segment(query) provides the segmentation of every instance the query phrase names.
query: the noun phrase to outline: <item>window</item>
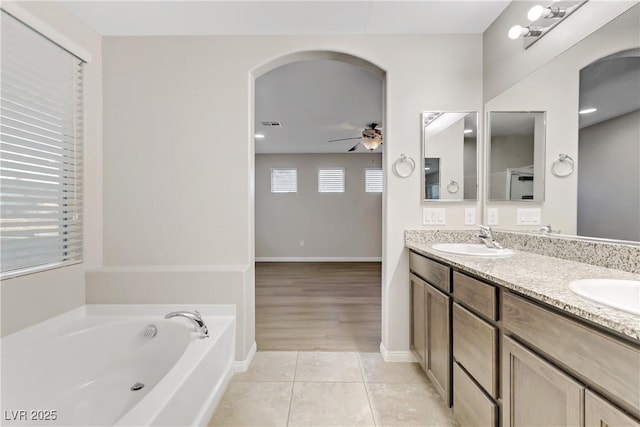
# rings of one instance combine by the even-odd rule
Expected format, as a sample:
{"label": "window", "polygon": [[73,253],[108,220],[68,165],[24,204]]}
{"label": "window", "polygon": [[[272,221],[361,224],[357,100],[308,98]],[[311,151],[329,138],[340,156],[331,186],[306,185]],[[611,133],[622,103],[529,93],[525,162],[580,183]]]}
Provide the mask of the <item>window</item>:
{"label": "window", "polygon": [[383,178],[382,169],[378,168],[365,168],[365,191],[371,193],[379,193],[383,191]]}
{"label": "window", "polygon": [[83,61],[3,11],[1,18],[2,30],[0,118],[0,179],[1,183],[0,196],[2,202],[0,210],[0,258],[2,277],[12,277],[28,272],[80,262],[82,258],[82,161],[83,99],[82,67]]}
{"label": "window", "polygon": [[345,193],[345,170],[342,168],[334,168],[332,169],[320,169],[318,173],[318,191],[322,193]]}
{"label": "window", "polygon": [[272,168],[271,171],[271,193],[297,193],[297,169],[293,168]]}

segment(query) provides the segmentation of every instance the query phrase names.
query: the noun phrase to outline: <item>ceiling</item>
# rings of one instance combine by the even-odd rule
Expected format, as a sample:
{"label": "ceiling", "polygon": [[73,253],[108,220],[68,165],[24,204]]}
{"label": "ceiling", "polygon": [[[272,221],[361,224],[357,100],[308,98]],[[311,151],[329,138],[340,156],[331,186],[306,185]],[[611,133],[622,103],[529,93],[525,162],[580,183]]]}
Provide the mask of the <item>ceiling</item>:
{"label": "ceiling", "polygon": [[[332,139],[359,137],[366,125],[373,122],[383,126],[382,119],[382,83],[381,78],[368,70],[343,62],[332,60],[312,60],[291,63],[277,68],[259,77],[255,84],[255,132],[266,136],[261,139],[256,139],[256,153],[344,153],[360,141],[356,139],[336,142],[327,142]],[[262,121],[281,123],[282,127],[264,126]],[[367,152],[360,144],[355,152]],[[375,151],[380,152],[383,147],[379,147]]]}
{"label": "ceiling", "polygon": [[58,1],[68,10],[100,34],[106,36],[198,35],[265,34],[393,34],[482,33],[509,4],[510,0],[431,0],[395,1],[365,0],[346,1],[334,0],[310,1],[269,1],[265,0],[245,1],[238,0],[164,1],[96,1],[92,0],[72,1]]}
{"label": "ceiling", "polygon": [[[308,34],[423,34],[454,33],[481,34],[509,4],[510,0],[444,0],[382,1],[376,0],[268,1],[264,0],[142,1],[58,1],[69,11],[103,36],[216,35],[285,35]],[[255,85],[256,105],[256,133],[264,134],[265,138],[256,140],[256,153],[342,153],[357,144],[358,140],[328,143],[330,139],[358,137],[367,124],[374,122],[383,127],[382,82],[380,77],[362,68],[337,61],[323,60],[295,62],[276,69],[258,78]],[[264,127],[261,121],[279,121],[283,127]],[[355,152],[366,152],[360,144]]]}

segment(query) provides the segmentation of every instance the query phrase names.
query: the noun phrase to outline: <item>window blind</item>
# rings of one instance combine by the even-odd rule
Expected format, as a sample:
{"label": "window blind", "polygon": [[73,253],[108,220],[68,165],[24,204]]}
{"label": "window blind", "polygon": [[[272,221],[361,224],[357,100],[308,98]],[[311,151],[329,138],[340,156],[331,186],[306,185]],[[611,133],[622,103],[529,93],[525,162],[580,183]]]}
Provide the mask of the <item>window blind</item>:
{"label": "window blind", "polygon": [[382,169],[378,168],[365,168],[365,192],[371,192],[378,193],[383,191],[383,178]]}
{"label": "window blind", "polygon": [[271,193],[297,193],[297,169],[293,168],[272,168],[271,171]]}
{"label": "window blind", "polygon": [[345,170],[341,168],[335,168],[333,169],[320,169],[318,173],[318,191],[324,193],[341,193],[345,192]]}
{"label": "window blind", "polygon": [[42,268],[64,265],[81,261],[82,257],[82,146],[83,124],[83,90],[82,61],[67,51],[3,11],[1,15],[2,32],[0,102],[0,259],[3,277],[12,276]]}

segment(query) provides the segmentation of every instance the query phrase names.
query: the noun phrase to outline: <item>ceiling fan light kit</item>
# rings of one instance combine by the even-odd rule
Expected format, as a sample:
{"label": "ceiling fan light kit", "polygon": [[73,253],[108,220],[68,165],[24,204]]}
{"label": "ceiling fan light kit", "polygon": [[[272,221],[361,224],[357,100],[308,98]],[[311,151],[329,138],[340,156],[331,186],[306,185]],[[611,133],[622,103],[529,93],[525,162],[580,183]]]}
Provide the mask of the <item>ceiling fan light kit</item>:
{"label": "ceiling fan light kit", "polygon": [[373,151],[379,147],[383,142],[382,129],[377,127],[379,125],[376,123],[367,124],[368,127],[362,130],[361,136],[357,137],[330,140],[327,142],[335,142],[349,140],[359,139],[360,141],[355,145],[348,150],[348,152],[352,152],[356,150],[359,144],[362,144],[367,150]]}

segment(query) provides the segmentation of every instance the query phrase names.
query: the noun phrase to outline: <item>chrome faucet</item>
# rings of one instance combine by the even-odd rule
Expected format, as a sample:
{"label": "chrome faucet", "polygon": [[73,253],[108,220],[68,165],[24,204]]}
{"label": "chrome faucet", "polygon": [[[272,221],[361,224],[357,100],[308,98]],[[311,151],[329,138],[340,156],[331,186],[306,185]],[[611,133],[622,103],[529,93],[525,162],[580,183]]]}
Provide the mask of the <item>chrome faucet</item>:
{"label": "chrome faucet", "polygon": [[495,238],[492,228],[489,226],[479,225],[481,231],[479,237],[482,241],[488,248],[503,249],[503,247]]}
{"label": "chrome faucet", "polygon": [[555,233],[559,233],[561,231],[552,229],[551,225],[550,224],[544,226],[539,229],[539,232],[544,235],[549,234]]}
{"label": "chrome faucet", "polygon": [[193,312],[183,311],[178,311],[176,312],[172,312],[166,315],[164,319],[170,319],[174,317],[183,317],[191,320],[195,327],[196,332],[200,331],[200,339],[209,337],[208,329],[206,325],[203,321],[201,315],[198,311]]}

